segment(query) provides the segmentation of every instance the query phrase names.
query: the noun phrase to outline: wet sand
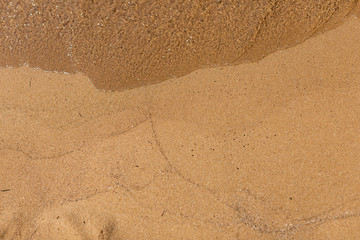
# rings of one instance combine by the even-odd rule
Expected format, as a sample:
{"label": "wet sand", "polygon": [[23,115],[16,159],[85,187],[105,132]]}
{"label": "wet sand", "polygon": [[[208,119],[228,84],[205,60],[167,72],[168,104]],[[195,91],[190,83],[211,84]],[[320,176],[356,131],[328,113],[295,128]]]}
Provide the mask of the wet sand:
{"label": "wet sand", "polygon": [[278,51],[257,62],[225,67],[197,70],[188,75],[154,85],[121,92],[106,92],[95,90],[88,77],[81,75],[50,73],[25,67],[0,70],[0,239],[357,239],[360,234],[360,147],[360,20],[351,15],[342,25],[286,50]]}
{"label": "wet sand", "polygon": [[160,0],[155,1],[143,0],[92,1],[84,0],[54,1],[56,0],[40,1],[6,0],[0,2],[0,66],[9,66],[16,67],[24,65],[49,71],[81,73],[90,78],[97,89],[120,91],[158,83],[171,78],[183,76],[195,70],[208,67],[234,65],[245,62],[259,60],[272,52],[298,44],[312,36],[337,26],[357,4],[358,0],[293,0],[289,1],[273,0],[182,1]]}

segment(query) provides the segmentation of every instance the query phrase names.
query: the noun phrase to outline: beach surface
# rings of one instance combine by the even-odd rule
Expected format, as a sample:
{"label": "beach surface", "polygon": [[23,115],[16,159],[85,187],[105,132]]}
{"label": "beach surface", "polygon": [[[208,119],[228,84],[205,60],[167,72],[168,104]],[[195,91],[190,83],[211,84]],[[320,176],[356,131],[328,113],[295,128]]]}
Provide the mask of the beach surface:
{"label": "beach surface", "polygon": [[52,73],[27,67],[0,68],[0,239],[264,239],[359,239],[360,227],[360,19],[352,14],[338,27],[309,39],[299,45],[273,53],[258,61],[238,65],[197,70],[187,75],[157,84],[120,92],[106,92],[97,90],[86,75]]}
{"label": "beach surface", "polygon": [[96,1],[80,0],[58,1],[52,0],[44,1],[2,0],[0,4],[0,66],[17,67],[25,65],[30,67],[50,71],[73,73],[82,73],[90,79],[96,88],[104,90],[121,91],[154,84],[173,78],[183,76],[195,70],[210,67],[236,65],[241,63],[257,61],[275,51],[294,46],[315,35],[333,28],[342,23],[344,19],[358,4],[358,0],[266,0],[250,1],[246,0],[208,1],[136,0]]}

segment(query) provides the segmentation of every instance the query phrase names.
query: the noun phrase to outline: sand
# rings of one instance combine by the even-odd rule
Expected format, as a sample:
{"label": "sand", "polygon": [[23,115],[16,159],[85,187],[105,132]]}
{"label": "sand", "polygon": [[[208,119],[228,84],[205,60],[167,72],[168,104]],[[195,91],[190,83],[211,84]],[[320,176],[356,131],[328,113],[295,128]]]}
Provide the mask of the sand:
{"label": "sand", "polygon": [[78,0],[59,1],[55,0],[40,1],[1,0],[0,7],[0,66],[16,67],[24,65],[49,71],[76,73],[82,73],[90,78],[96,88],[115,91],[120,91],[153,84],[172,78],[185,75],[195,70],[207,67],[234,65],[244,62],[258,60],[272,52],[295,45],[319,33],[337,26],[354,7],[359,0],[259,0],[255,1],[241,0],[214,1],[202,0],[191,1],[155,0],[104,0],[100,1]]}
{"label": "sand", "polygon": [[50,73],[25,67],[0,70],[0,239],[360,239],[360,147],[360,20],[353,15],[337,28],[307,40],[300,45],[274,53],[257,62],[225,67],[198,70],[188,75],[154,85],[121,92],[105,92],[96,90],[87,77],[81,74],[68,74]]}
{"label": "sand", "polygon": [[257,62],[198,70],[187,75],[157,84],[120,92],[106,92],[97,90],[88,77],[82,74],[63,74],[46,72],[25,67],[0,69],[0,239],[300,239],[359,239],[360,233],[360,54],[360,20],[352,14],[338,27],[309,39],[299,45],[273,53]]}

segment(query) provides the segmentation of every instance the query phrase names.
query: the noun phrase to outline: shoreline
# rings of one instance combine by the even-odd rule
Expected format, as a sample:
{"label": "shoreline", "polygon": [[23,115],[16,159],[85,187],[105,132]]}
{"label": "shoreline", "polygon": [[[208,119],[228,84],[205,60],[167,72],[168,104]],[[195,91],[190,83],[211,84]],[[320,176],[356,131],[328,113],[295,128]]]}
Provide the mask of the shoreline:
{"label": "shoreline", "polygon": [[[184,3],[175,4],[170,1],[156,1],[151,4],[147,1],[116,1],[112,3],[100,5],[82,0],[58,5],[45,3],[28,3],[21,1],[4,2],[0,7],[5,10],[1,14],[2,23],[0,29],[3,33],[0,43],[0,65],[17,66],[24,65],[45,70],[71,73],[80,72],[89,77],[96,88],[119,91],[158,83],[176,77],[184,76],[195,70],[207,67],[235,65],[248,61],[254,62],[275,51],[293,46],[326,29],[335,27],[351,12],[355,4],[359,5],[356,0],[334,1],[322,0],[316,3],[310,0],[291,3],[262,0],[256,3],[236,0],[227,2],[206,3],[194,2],[188,6]],[[312,9],[310,14],[303,9]],[[17,16],[16,20],[11,16]]]}
{"label": "shoreline", "polygon": [[360,99],[360,20],[352,15],[338,27],[309,39],[294,47],[275,52],[257,62],[198,70],[180,78],[126,91],[109,93],[96,90],[83,74],[55,74],[27,68],[0,69],[0,191],[0,231],[0,239],[30,238],[34,240],[47,239],[150,239],[293,239],[355,239],[359,234],[360,204],[358,192],[360,184],[359,170]]}

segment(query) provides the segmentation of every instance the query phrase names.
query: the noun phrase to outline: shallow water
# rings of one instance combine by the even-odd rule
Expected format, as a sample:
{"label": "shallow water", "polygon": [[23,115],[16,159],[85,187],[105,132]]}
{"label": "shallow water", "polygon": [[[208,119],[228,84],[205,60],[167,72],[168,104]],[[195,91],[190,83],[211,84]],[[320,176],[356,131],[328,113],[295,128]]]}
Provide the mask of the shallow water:
{"label": "shallow water", "polygon": [[332,1],[325,0],[317,1],[310,0],[276,1],[261,0],[257,1],[238,0],[226,1],[105,1],[91,3],[87,0],[58,2],[5,1],[0,3],[1,14],[0,39],[0,66],[19,66],[26,64],[31,67],[51,71],[75,73],[80,72],[88,76],[97,88],[109,90],[123,90],[156,83],[178,76],[182,76],[196,69],[207,67],[239,64],[240,62],[257,60],[274,51],[298,44],[316,33],[336,26],[351,10],[358,0]]}

